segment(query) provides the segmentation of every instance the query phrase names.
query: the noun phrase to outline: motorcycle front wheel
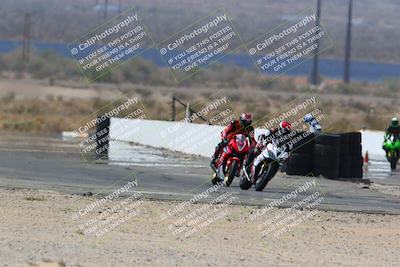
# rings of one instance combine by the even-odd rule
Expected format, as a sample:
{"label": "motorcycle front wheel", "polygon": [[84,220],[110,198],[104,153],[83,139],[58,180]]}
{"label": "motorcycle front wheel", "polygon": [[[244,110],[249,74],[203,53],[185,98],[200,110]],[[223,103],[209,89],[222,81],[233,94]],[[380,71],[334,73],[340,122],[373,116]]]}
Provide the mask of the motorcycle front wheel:
{"label": "motorcycle front wheel", "polygon": [[231,164],[230,168],[228,172],[228,176],[226,180],[226,186],[230,186],[237,172],[238,168],[238,163],[235,159]]}
{"label": "motorcycle front wheel", "polygon": [[211,181],[213,185],[219,184],[217,183],[220,181],[216,173],[214,171],[211,175]]}
{"label": "motorcycle front wheel", "polygon": [[393,156],[390,160],[391,169],[394,170],[396,169],[397,165],[397,161],[398,161],[397,157]]}
{"label": "motorcycle front wheel", "polygon": [[394,170],[395,170],[397,166],[397,162],[399,158],[399,156],[397,152],[395,151],[389,151],[386,153],[386,157],[390,164],[391,169]]}
{"label": "motorcycle front wheel", "polygon": [[273,161],[269,160],[270,161],[264,161],[263,163],[264,165],[258,178],[255,185],[255,190],[257,191],[261,191],[265,188],[268,183],[275,175],[278,172],[279,168],[279,164],[277,161]]}

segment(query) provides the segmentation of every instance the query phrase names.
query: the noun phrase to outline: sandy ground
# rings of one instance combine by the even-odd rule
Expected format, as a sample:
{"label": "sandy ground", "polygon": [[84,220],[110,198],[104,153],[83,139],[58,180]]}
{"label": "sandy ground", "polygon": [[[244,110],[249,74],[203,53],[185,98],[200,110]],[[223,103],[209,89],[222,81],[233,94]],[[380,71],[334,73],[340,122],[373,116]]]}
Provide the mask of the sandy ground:
{"label": "sandy ground", "polygon": [[[268,235],[264,237],[260,231],[260,224],[268,217],[264,215],[252,220],[252,216],[261,214],[259,208],[227,205],[218,207],[218,215],[208,224],[197,224],[197,231],[187,236],[184,232],[178,233],[177,229],[195,229],[195,219],[183,223],[178,219],[202,210],[207,211],[205,204],[196,204],[188,206],[178,212],[173,214],[180,203],[152,201],[140,198],[136,194],[130,203],[115,200],[81,215],[75,212],[83,209],[100,198],[70,195],[47,191],[0,189],[0,266],[173,266],[398,266],[400,259],[400,216],[319,211],[280,236]],[[85,235],[81,228],[83,224],[90,225],[89,220],[105,213],[104,220],[121,211],[113,209],[118,204],[135,204],[130,211],[134,211],[129,219],[99,237],[91,233]],[[285,210],[271,210],[271,215],[284,212]]]}

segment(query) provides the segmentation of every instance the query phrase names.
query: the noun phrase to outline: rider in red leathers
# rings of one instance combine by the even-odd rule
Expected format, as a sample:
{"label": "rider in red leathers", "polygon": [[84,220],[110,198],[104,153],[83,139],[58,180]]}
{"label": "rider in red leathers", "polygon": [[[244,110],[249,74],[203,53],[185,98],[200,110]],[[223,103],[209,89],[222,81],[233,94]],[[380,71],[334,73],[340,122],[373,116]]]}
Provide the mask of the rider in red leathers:
{"label": "rider in red leathers", "polygon": [[217,160],[223,149],[236,134],[242,134],[249,138],[252,146],[255,146],[256,143],[254,139],[254,129],[251,125],[252,121],[252,115],[249,113],[242,113],[239,120],[231,121],[229,125],[221,132],[221,142],[216,146],[215,151],[211,159],[211,167],[215,170],[215,164]]}

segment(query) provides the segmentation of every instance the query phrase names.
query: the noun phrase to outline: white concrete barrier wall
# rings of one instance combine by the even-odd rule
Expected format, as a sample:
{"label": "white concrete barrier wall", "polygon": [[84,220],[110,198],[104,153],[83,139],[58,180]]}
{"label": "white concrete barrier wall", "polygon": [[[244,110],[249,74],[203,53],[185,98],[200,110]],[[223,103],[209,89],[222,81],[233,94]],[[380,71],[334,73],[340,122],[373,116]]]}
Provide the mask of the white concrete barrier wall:
{"label": "white concrete barrier wall", "polygon": [[[218,126],[213,126],[202,124],[197,124],[177,122],[150,120],[138,120],[115,118],[111,118],[110,125],[110,139],[119,141],[134,142],[139,144],[168,149],[173,151],[177,151],[189,154],[199,155],[209,157],[213,154],[216,145],[221,141],[220,134],[224,127]],[[262,129],[255,129],[256,137],[261,132],[266,132]]]}
{"label": "white concrete barrier wall", "polygon": [[163,121],[149,120],[136,120],[115,118],[111,118],[110,127],[110,139],[115,140],[139,143],[139,144],[168,149],[173,151],[177,151],[185,153],[209,157],[213,153],[215,146],[220,140],[220,133],[224,127],[213,126],[198,124],[184,123]]}
{"label": "white concrete barrier wall", "polygon": [[[139,144],[168,149],[173,151],[177,151],[185,153],[210,157],[214,151],[216,144],[221,141],[220,134],[224,127],[218,126],[211,126],[203,124],[197,124],[177,122],[150,120],[138,120],[115,118],[111,118],[110,127],[110,139],[129,142],[134,142]],[[384,132],[378,131],[370,131],[361,131],[362,137],[363,155],[367,150],[370,155],[385,155],[382,149],[383,137]],[[261,133],[266,131],[263,129],[255,129],[255,136]]]}
{"label": "white concrete barrier wall", "polygon": [[382,146],[384,138],[384,132],[382,131],[378,131],[364,130],[366,131],[361,131],[362,137],[362,145],[363,155],[365,155],[365,152],[368,151],[369,155],[375,155],[384,156],[385,154],[384,149],[383,151]]}

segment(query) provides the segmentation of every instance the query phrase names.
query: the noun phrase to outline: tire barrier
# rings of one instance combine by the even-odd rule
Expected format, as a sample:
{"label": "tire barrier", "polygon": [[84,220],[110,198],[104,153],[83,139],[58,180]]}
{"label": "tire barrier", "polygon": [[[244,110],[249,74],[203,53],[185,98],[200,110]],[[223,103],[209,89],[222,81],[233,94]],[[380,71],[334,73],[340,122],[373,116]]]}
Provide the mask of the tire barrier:
{"label": "tire barrier", "polygon": [[349,139],[349,150],[346,159],[348,162],[349,167],[350,171],[350,177],[355,178],[362,178],[363,176],[363,161],[362,152],[361,137],[361,133],[359,132],[350,132],[352,133],[348,133],[344,134],[347,135]]}
{"label": "tire barrier", "polygon": [[292,145],[294,146],[292,150],[291,155],[286,165],[286,173],[289,175],[299,175],[304,176],[309,175],[312,171],[312,154],[314,134],[306,132],[298,132],[294,138],[295,140],[299,139],[299,141]]}
{"label": "tire barrier", "polygon": [[340,159],[339,166],[339,177],[344,178],[350,178],[351,176],[350,152],[350,134],[346,133],[344,133],[339,136],[341,136],[340,141],[340,154],[339,161]]}
{"label": "tire barrier", "polygon": [[292,153],[286,165],[286,173],[289,175],[297,175],[304,176],[309,175],[312,171],[312,159],[311,155],[305,154],[296,153]]}
{"label": "tire barrier", "polygon": [[[109,140],[109,136],[110,118],[107,117],[107,118],[103,120],[100,118],[98,118],[98,122],[96,125],[96,157],[100,158],[108,156]],[[98,154],[97,151],[101,151]]]}
{"label": "tire barrier", "polygon": [[341,139],[340,135],[334,134],[318,134],[315,138],[312,157],[313,159],[313,174],[316,176],[323,176],[330,179],[336,179],[339,177],[340,155],[340,145]]}
{"label": "tire barrier", "polygon": [[347,178],[363,178],[363,165],[361,141],[361,133],[355,132],[336,134],[327,134],[323,133],[313,134],[301,132],[295,136],[303,136],[303,138],[295,144],[290,157],[287,163],[286,170],[287,175],[307,175],[311,173],[316,176],[322,176],[330,179]]}
{"label": "tire barrier", "polygon": [[342,168],[344,173],[343,178],[349,178],[347,177],[358,178],[363,178],[363,160],[362,156],[361,137],[361,133],[357,132],[352,133],[346,133],[342,134],[342,138],[348,139],[348,148],[346,152],[341,155]]}

